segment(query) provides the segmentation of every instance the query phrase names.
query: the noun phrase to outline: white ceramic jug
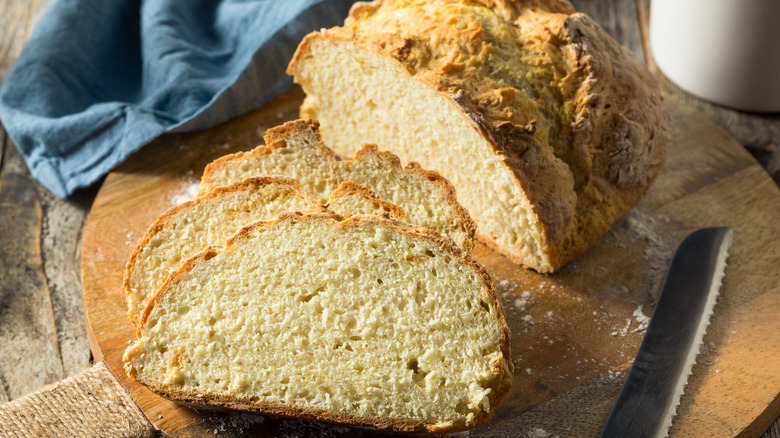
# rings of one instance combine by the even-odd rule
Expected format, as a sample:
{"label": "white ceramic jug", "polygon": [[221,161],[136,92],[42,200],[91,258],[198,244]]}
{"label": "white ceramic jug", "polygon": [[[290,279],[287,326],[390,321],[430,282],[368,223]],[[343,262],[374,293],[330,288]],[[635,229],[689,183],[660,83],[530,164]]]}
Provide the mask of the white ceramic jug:
{"label": "white ceramic jug", "polygon": [[715,103],[741,110],[763,112],[780,112],[780,0],[652,0],[650,15],[650,46],[656,64],[667,77],[685,90],[692,94]]}

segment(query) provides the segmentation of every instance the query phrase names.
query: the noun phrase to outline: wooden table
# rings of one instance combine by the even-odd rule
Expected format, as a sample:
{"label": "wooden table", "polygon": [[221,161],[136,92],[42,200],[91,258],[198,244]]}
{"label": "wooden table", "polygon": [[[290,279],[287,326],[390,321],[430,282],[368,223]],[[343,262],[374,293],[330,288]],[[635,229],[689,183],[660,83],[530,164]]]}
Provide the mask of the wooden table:
{"label": "wooden table", "polygon": [[[89,366],[92,358],[85,328],[80,278],[81,239],[91,206],[102,182],[78,191],[66,200],[56,198],[32,178],[20,155],[4,130],[0,128],[0,284],[0,403],[21,397],[46,384],[56,382],[80,372]],[[743,145],[780,185],[780,114],[760,115],[733,111],[704,102],[680,90],[655,71],[667,92],[703,113]],[[579,0],[573,2],[578,9],[591,15],[614,37],[632,50],[655,70],[647,50],[646,23],[649,7],[649,0]],[[5,76],[46,5],[46,0],[26,1],[0,0],[0,79]],[[780,418],[766,432],[764,437],[780,437]]]}

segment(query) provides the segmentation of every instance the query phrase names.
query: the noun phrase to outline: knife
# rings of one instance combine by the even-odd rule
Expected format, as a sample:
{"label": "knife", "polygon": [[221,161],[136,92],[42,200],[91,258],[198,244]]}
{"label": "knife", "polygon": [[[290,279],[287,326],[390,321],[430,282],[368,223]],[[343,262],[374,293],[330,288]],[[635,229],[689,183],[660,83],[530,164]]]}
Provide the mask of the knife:
{"label": "knife", "polygon": [[666,437],[698,352],[712,313],[724,274],[728,249],[732,241],[732,230],[727,227],[714,227],[697,230],[686,237],[677,249],[666,277],[645,335],[625,383],[602,431],[601,437]]}

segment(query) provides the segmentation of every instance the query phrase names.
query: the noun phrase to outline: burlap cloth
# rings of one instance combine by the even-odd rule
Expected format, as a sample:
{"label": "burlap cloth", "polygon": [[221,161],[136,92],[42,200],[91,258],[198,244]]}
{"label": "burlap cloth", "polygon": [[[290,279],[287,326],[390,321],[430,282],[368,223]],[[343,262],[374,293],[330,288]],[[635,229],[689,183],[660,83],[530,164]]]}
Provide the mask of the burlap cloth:
{"label": "burlap cloth", "polygon": [[152,424],[138,407],[103,361],[79,374],[57,383],[47,386],[32,394],[12,401],[0,406],[0,437],[148,437],[159,436]]}

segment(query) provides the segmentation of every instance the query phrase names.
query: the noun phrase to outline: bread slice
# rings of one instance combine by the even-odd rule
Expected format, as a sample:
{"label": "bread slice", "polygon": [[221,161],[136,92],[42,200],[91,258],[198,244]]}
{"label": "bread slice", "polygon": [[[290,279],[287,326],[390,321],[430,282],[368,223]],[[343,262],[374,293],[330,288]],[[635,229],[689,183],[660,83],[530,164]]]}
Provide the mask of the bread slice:
{"label": "bread slice", "polygon": [[320,120],[323,139],[338,155],[350,156],[360,142],[376,143],[407,161],[414,160],[426,168],[437,170],[456,187],[459,201],[468,209],[478,226],[478,237],[513,260],[543,272],[552,272],[596,242],[614,221],[635,205],[658,173],[665,155],[668,116],[657,83],[637,57],[614,41],[586,15],[575,12],[567,2],[556,0],[525,1],[503,0],[386,0],[355,4],[344,26],[313,33],[304,38],[288,69],[307,94],[300,111],[301,116]]}
{"label": "bread slice", "polygon": [[353,160],[340,160],[322,142],[318,133],[319,123],[313,120],[297,120],[269,130],[265,136],[265,145],[248,152],[239,153],[220,158],[207,166],[201,181],[201,193],[254,175],[283,175],[297,178],[306,192],[320,202],[324,203],[332,192],[344,181],[351,180],[372,189],[378,197],[399,206],[405,211],[408,222],[431,229],[451,239],[463,249],[470,252],[473,247],[473,238],[476,226],[466,210],[457,202],[455,191],[450,183],[435,172],[421,169],[416,163],[411,163],[404,168],[397,157],[387,152],[380,152],[375,145],[362,145]]}
{"label": "bread slice", "polygon": [[[307,210],[316,208],[319,204],[303,192],[298,181],[292,178],[277,177],[252,177],[212,191],[168,210],[151,225],[132,254],[126,266],[124,281],[130,319],[137,327],[142,313],[149,300],[172,272],[176,271],[183,262],[208,246],[222,243],[242,227],[259,220],[269,220],[286,211]],[[381,215],[398,220],[405,220],[405,213],[400,207],[376,197],[371,190],[351,181],[342,184],[329,198],[330,209],[345,217],[357,214]]]}
{"label": "bread slice", "polygon": [[143,238],[135,248],[126,266],[123,283],[127,298],[128,316],[135,325],[139,325],[140,317],[149,300],[172,272],[176,271],[182,263],[208,246],[222,243],[245,225],[264,219],[271,219],[285,211],[308,210],[317,207],[318,203],[306,194],[295,179],[283,177],[254,177],[215,190],[172,208],[160,216],[147,230]]}
{"label": "bread slice", "polygon": [[327,209],[343,217],[348,217],[359,214],[381,216],[400,221],[407,221],[406,215],[403,209],[396,205],[378,198],[372,190],[351,180],[342,182],[340,186],[330,195],[327,205]]}
{"label": "bread slice", "polygon": [[144,313],[139,339],[124,354],[127,374],[160,395],[186,402],[399,431],[458,431],[487,422],[510,388],[512,376],[508,330],[491,278],[474,258],[430,230],[374,216],[355,216],[346,220],[329,213],[284,213],[277,219],[246,226],[222,247],[211,247],[187,261],[162,287]]}

